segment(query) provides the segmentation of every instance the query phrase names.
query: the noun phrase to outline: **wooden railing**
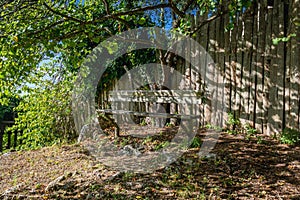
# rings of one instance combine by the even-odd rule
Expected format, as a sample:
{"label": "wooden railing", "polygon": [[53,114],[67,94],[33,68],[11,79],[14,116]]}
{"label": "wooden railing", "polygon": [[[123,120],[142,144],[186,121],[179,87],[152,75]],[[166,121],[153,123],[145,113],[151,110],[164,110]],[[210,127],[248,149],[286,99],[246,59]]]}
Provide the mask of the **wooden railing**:
{"label": "wooden railing", "polygon": [[[11,127],[14,123],[14,121],[2,121],[0,124],[0,152],[1,152],[6,149],[11,149],[13,147],[15,149],[17,145],[17,133],[13,133],[9,131],[7,132],[5,132],[5,130],[7,127]],[[7,135],[7,140],[4,140],[5,136],[6,133]],[[13,139],[12,137],[13,135]]]}

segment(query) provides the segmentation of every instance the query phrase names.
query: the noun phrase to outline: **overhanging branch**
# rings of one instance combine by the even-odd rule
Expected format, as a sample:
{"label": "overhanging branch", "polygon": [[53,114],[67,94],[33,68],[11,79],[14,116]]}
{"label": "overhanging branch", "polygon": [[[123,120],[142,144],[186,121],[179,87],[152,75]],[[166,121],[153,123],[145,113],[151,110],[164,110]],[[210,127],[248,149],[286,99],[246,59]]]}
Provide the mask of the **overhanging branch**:
{"label": "overhanging branch", "polygon": [[194,34],[200,30],[203,26],[211,22],[224,15],[228,13],[230,11],[222,11],[224,12],[220,12],[213,16],[203,21],[195,28],[194,27],[194,31],[193,29],[189,35],[190,35],[190,36]]}
{"label": "overhanging branch", "polygon": [[57,11],[51,8],[48,4],[44,2],[43,4],[47,9],[53,13],[61,16],[65,18],[79,23],[83,23],[84,22],[78,19],[67,15]]}
{"label": "overhanging branch", "polygon": [[112,19],[118,17],[128,15],[132,15],[141,12],[163,8],[171,7],[172,6],[168,3],[165,3],[156,5],[150,6],[148,6],[140,8],[136,8],[128,11],[113,13],[114,14],[109,14],[99,18],[95,18],[95,19],[91,21],[83,22],[83,24],[91,24],[103,21],[108,19]]}

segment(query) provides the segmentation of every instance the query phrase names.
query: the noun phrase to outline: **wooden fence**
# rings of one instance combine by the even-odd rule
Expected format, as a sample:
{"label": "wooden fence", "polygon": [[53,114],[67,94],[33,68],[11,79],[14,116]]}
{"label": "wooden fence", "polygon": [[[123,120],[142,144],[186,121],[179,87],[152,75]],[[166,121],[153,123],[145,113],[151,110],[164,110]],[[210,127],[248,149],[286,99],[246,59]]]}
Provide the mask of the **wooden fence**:
{"label": "wooden fence", "polygon": [[[300,130],[300,26],[300,4],[299,0],[264,0],[262,1],[254,1],[250,8],[238,14],[233,18],[229,15],[224,15],[205,25],[193,36],[211,56],[215,63],[214,67],[220,71],[223,79],[222,82],[225,86],[225,101],[226,113],[231,112],[244,123],[249,123],[261,132],[269,135],[279,133],[285,128],[291,128]],[[185,65],[185,61],[181,63],[179,58],[176,66],[177,70],[190,76],[191,82],[197,82],[198,75],[192,75],[190,66]],[[200,16],[198,15],[192,17],[192,29],[208,18],[209,14]],[[292,34],[296,34],[296,36],[290,37],[289,41],[276,44],[272,41],[277,38],[287,37]],[[203,114],[205,119],[205,123],[210,123],[213,117],[210,116],[209,109],[204,109]],[[107,91],[103,91],[99,99],[99,105],[107,100]],[[235,25],[232,30],[224,31],[230,21]]]}
{"label": "wooden fence", "polygon": [[[230,15],[225,15],[202,27],[195,39],[207,50],[214,60],[218,68],[224,72],[224,80],[226,84],[226,109],[245,122],[251,123],[256,128],[262,132],[270,135],[279,132],[285,128],[291,128],[299,130],[300,102],[300,29],[299,24],[300,2],[297,0],[284,1],[278,0],[270,1],[254,1],[252,7],[242,13],[236,15],[232,22],[235,24],[234,29],[226,32],[221,31],[226,27],[230,20]],[[291,34],[296,34],[296,36],[290,38],[289,42],[281,42],[274,44],[273,40],[277,38],[287,37]],[[193,21],[195,26],[202,21],[204,17],[196,16]]]}

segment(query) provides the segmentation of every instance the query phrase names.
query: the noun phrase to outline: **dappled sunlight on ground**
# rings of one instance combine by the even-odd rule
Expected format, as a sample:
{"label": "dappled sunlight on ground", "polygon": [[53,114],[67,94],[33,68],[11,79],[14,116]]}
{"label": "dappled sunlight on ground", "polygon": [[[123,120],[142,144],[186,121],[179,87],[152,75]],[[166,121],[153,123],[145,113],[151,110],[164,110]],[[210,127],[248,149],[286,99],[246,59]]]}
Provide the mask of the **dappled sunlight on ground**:
{"label": "dappled sunlight on ground", "polygon": [[[216,156],[211,158],[199,158],[198,154],[199,148],[191,148],[179,159],[169,166],[149,174],[120,173],[110,169],[99,163],[80,145],[74,145],[58,147],[51,147],[33,151],[15,152],[5,154],[0,157],[0,194],[9,199],[14,196],[19,198],[70,199],[103,199],[107,198],[124,199],[176,199],[225,199],[229,198],[240,199],[258,198],[267,199],[299,199],[300,183],[300,147],[283,145],[267,137],[262,137],[259,141],[255,138],[246,139],[241,135],[230,135],[226,133],[222,133],[213,152]],[[136,139],[128,136],[124,136],[118,139],[116,144],[121,146],[133,144],[134,140],[141,140],[145,147],[143,151],[154,151],[159,144],[157,139],[169,138],[161,133],[149,140],[149,137]],[[164,132],[173,136],[172,127]],[[202,131],[196,136],[202,138],[206,132]]]}

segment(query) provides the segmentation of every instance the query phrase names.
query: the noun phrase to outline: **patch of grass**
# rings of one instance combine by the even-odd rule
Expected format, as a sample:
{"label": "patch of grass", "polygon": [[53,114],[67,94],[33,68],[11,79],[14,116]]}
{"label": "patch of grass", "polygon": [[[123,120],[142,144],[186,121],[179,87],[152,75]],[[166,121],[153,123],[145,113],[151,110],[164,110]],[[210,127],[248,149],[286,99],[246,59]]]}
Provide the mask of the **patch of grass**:
{"label": "patch of grass", "polygon": [[158,144],[154,147],[154,150],[158,150],[166,147],[171,143],[168,141],[164,141],[166,142],[162,142]]}
{"label": "patch of grass", "polygon": [[234,135],[238,134],[240,126],[241,126],[241,123],[239,119],[237,117],[236,119],[233,113],[228,113],[228,120],[226,124],[227,124],[227,130],[228,128],[227,132],[228,134],[232,134]]}
{"label": "patch of grass", "polygon": [[248,142],[250,140],[252,136],[254,136],[258,133],[257,129],[253,128],[249,123],[246,123],[243,129],[244,129],[245,133],[245,138]]}
{"label": "patch of grass", "polygon": [[140,123],[141,126],[146,126],[147,124],[146,120],[147,119],[143,118]]}
{"label": "patch of grass", "polygon": [[300,142],[300,132],[294,129],[287,128],[287,129],[284,130],[284,131],[280,133],[280,137],[279,138],[281,143],[292,145],[293,145]]}
{"label": "patch of grass", "polygon": [[190,148],[197,148],[201,147],[202,142],[200,138],[196,137],[194,137],[191,143]]}
{"label": "patch of grass", "polygon": [[13,178],[13,186],[16,186],[18,183],[18,179],[17,175],[14,175]]}
{"label": "patch of grass", "polygon": [[151,136],[147,136],[143,141],[142,143],[143,145],[148,143],[152,141],[152,137]]}
{"label": "patch of grass", "polygon": [[38,183],[35,185],[35,189],[40,189],[42,185],[40,184],[42,183]]}

